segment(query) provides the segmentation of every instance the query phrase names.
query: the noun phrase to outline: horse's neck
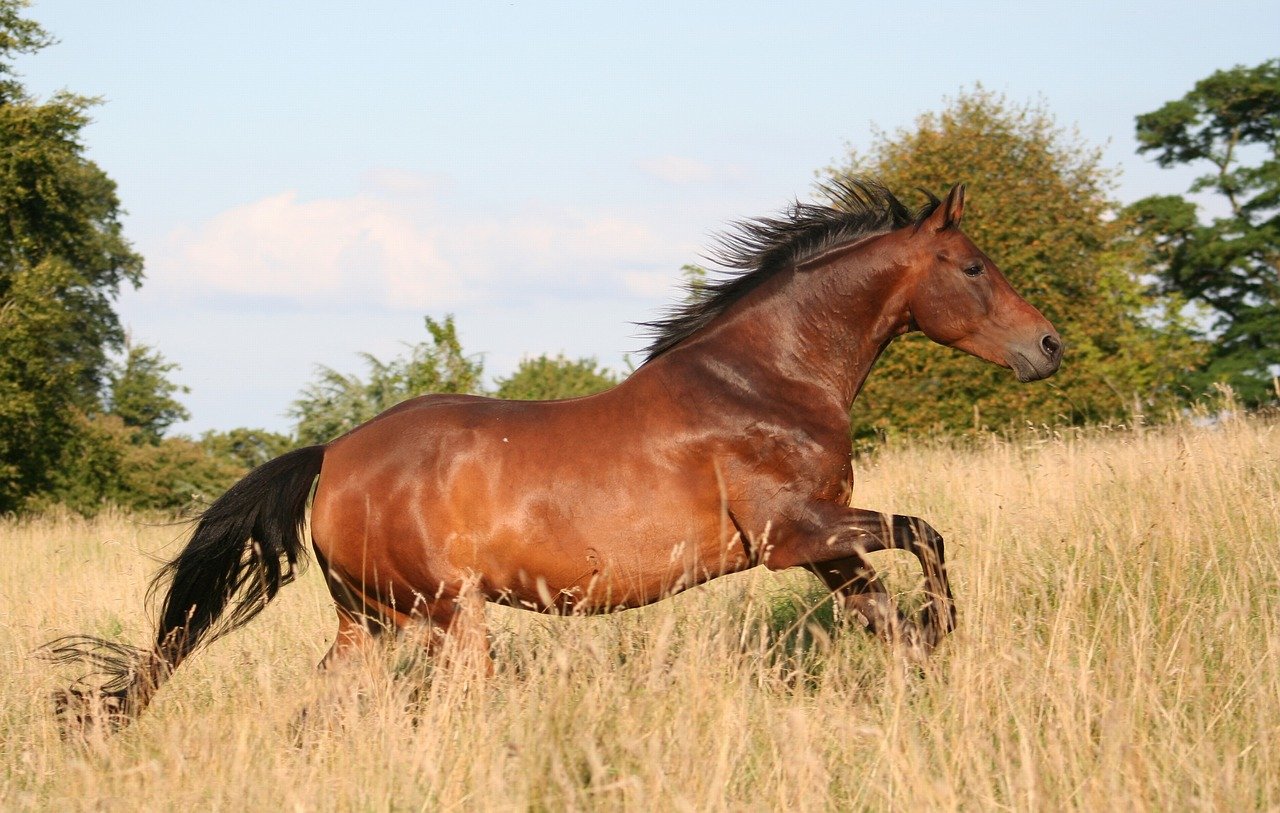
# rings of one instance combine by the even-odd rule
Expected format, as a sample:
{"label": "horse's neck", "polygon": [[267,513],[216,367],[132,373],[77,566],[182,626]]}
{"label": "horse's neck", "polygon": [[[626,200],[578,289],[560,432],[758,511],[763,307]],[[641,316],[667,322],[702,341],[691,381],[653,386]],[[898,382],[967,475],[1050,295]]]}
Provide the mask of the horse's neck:
{"label": "horse's neck", "polygon": [[806,388],[821,387],[847,414],[874,364],[890,341],[907,330],[906,305],[897,289],[894,269],[887,264],[879,270],[866,265],[866,259],[849,255],[800,271],[786,270],[710,324],[704,338],[689,349],[697,353],[732,359],[734,368],[767,386],[795,382]]}

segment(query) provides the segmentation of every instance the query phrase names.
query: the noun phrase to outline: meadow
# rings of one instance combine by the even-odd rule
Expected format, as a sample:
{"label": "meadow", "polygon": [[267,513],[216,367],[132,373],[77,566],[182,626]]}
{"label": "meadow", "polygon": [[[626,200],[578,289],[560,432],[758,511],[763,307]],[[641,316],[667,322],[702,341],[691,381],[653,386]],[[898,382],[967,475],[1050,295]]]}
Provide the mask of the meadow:
{"label": "meadow", "polygon": [[[597,618],[554,618],[490,607],[497,672],[486,681],[462,664],[425,664],[404,644],[327,675],[314,670],[336,626],[318,569],[313,566],[254,622],[185,663],[139,722],[118,735],[63,741],[46,698],[73,677],[35,659],[32,651],[57,634],[87,632],[139,644],[151,634],[143,594],[156,560],[175,554],[181,529],[115,512],[88,521],[65,515],[0,521],[0,810],[950,810],[1272,810],[1280,808],[1280,424],[1273,419],[1229,419],[1167,426],[1028,432],[976,441],[894,445],[855,464],[857,505],[925,517],[946,536],[960,625],[924,670],[910,667],[834,610],[811,576],[758,570],[729,577],[647,608]],[[904,603],[919,602],[919,569],[901,553],[874,556]]]}

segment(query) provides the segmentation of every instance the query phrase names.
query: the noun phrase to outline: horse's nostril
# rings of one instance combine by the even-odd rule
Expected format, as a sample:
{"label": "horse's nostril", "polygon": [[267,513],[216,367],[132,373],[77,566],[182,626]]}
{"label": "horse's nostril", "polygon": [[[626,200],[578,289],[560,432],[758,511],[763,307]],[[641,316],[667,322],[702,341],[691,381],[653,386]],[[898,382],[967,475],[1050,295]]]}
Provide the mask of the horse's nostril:
{"label": "horse's nostril", "polygon": [[1059,339],[1051,334],[1045,334],[1041,340],[1041,346],[1045,354],[1051,358],[1056,358],[1061,348],[1061,343]]}

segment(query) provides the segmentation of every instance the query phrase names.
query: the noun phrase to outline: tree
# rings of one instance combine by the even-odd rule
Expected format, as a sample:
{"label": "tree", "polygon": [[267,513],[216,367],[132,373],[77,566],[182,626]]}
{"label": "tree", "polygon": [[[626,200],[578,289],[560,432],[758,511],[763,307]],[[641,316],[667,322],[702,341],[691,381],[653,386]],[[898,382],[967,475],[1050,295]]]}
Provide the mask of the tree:
{"label": "tree", "polygon": [[185,437],[165,439],[156,445],[130,443],[125,452],[122,464],[122,475],[119,494],[111,496],[111,502],[137,510],[174,512],[205,507],[249,471],[236,460],[211,454],[202,444]]}
{"label": "tree", "polygon": [[206,452],[216,458],[224,459],[236,463],[245,473],[289,451],[298,445],[292,437],[285,435],[260,429],[238,428],[224,432],[210,431],[201,435],[200,442]]}
{"label": "tree", "polygon": [[850,154],[846,162],[825,172],[834,175],[868,175],[905,194],[914,189],[942,190],[958,180],[969,184],[963,229],[1002,269],[1015,288],[1057,325],[1068,347],[1062,370],[1046,384],[1020,385],[1009,372],[966,355],[939,349],[917,333],[896,341],[881,358],[854,410],[854,436],[866,439],[889,432],[960,431],[976,425],[1003,426],[1022,421],[1045,423],[1090,421],[1128,414],[1135,406],[1155,410],[1173,401],[1176,377],[1195,364],[1199,353],[1178,316],[1178,303],[1148,296],[1139,280],[1141,257],[1111,221],[1110,174],[1100,165],[1100,152],[1059,129],[1050,115],[1037,105],[1018,106],[980,88],[960,95],[940,112],[923,114],[911,130],[879,134],[868,155]]}
{"label": "tree", "polygon": [[140,441],[138,428],[129,426],[117,415],[103,414],[92,416],[76,413],[77,430],[51,473],[49,486],[28,500],[27,507],[33,510],[59,505],[89,516],[110,505],[134,510],[173,513],[205,504],[217,497],[248,472],[249,468],[236,458],[185,437],[164,438],[154,443]]}
{"label": "tree", "polygon": [[1276,397],[1271,380],[1280,373],[1280,58],[1252,67],[1239,66],[1215,73],[1197,83],[1186,95],[1136,119],[1140,154],[1153,154],[1160,167],[1208,164],[1212,171],[1194,180],[1189,192],[1215,192],[1226,205],[1227,214],[1204,223],[1196,204],[1179,196],[1151,196],[1132,205],[1126,212],[1137,233],[1148,238],[1150,262],[1158,270],[1160,290],[1177,293],[1208,309],[1207,332],[1214,342],[1206,367],[1191,380],[1199,391],[1215,380],[1231,384],[1243,402],[1255,406]]}
{"label": "tree", "polygon": [[599,367],[595,358],[571,360],[561,354],[553,358],[545,354],[534,358],[525,358],[510,376],[497,380],[498,388],[495,394],[500,398],[523,400],[548,400],[570,398],[588,395],[611,388],[619,382],[617,376],[609,370]]}
{"label": "tree", "polygon": [[686,294],[684,302],[689,303],[699,299],[703,290],[706,286],[709,274],[708,270],[702,266],[697,264],[688,263],[681,266],[680,272]]}
{"label": "tree", "polygon": [[166,430],[175,422],[188,419],[191,415],[184,406],[174,398],[175,394],[189,392],[188,388],[171,382],[166,376],[179,366],[166,361],[158,351],[146,345],[127,342],[123,361],[115,365],[110,373],[108,411],[121,419],[124,425],[135,430],[136,442],[145,442],[155,445],[160,442]]}
{"label": "tree", "polygon": [[301,444],[324,443],[352,429],[392,406],[414,396],[427,393],[473,393],[479,391],[483,362],[463,354],[453,317],[449,314],[442,323],[426,316],[425,323],[431,340],[409,346],[409,356],[384,362],[367,353],[361,355],[369,369],[369,379],[341,373],[327,366],[319,366],[317,380],[308,385],[293,405],[289,413],[297,420],[296,432]]}
{"label": "tree", "polygon": [[112,303],[122,284],[138,285],[142,276],[142,261],[122,235],[120,206],[112,180],[85,156],[81,136],[94,100],[62,91],[42,104],[28,95],[16,77],[12,62],[18,55],[35,53],[52,41],[38,24],[21,16],[26,5],[15,0],[0,0],[0,330],[5,340],[0,342],[0,512],[15,511],[31,496],[52,485],[56,465],[84,427],[83,416],[97,410],[108,369],[108,352],[120,348],[124,337]]}
{"label": "tree", "polygon": [[28,497],[26,506],[32,510],[58,504],[84,514],[93,514],[108,504],[136,510],[175,512],[210,502],[256,466],[294,447],[291,438],[261,430],[239,428],[224,432],[207,432],[198,442],[186,437],[164,437],[171,423],[187,417],[187,411],[173,396],[187,389],[170,382],[167,375],[177,367],[147,345],[127,343],[125,357],[112,365],[107,398],[102,408],[92,413],[74,411],[75,429],[56,465],[52,467],[47,485],[37,494]]}

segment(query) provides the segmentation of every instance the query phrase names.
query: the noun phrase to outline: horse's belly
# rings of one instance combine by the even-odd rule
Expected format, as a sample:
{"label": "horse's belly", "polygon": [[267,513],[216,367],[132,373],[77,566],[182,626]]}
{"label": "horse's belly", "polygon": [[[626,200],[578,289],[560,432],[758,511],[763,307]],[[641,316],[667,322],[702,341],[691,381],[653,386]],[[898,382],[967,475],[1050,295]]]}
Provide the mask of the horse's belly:
{"label": "horse's belly", "polygon": [[489,598],[532,609],[555,607],[564,610],[597,612],[646,605],[724,574],[744,569],[749,564],[741,545],[735,538],[722,545],[705,533],[646,535],[640,533],[618,536],[615,532],[586,536],[569,543],[562,539],[523,540],[520,544],[496,544],[486,557],[469,562],[469,569],[480,576]]}

